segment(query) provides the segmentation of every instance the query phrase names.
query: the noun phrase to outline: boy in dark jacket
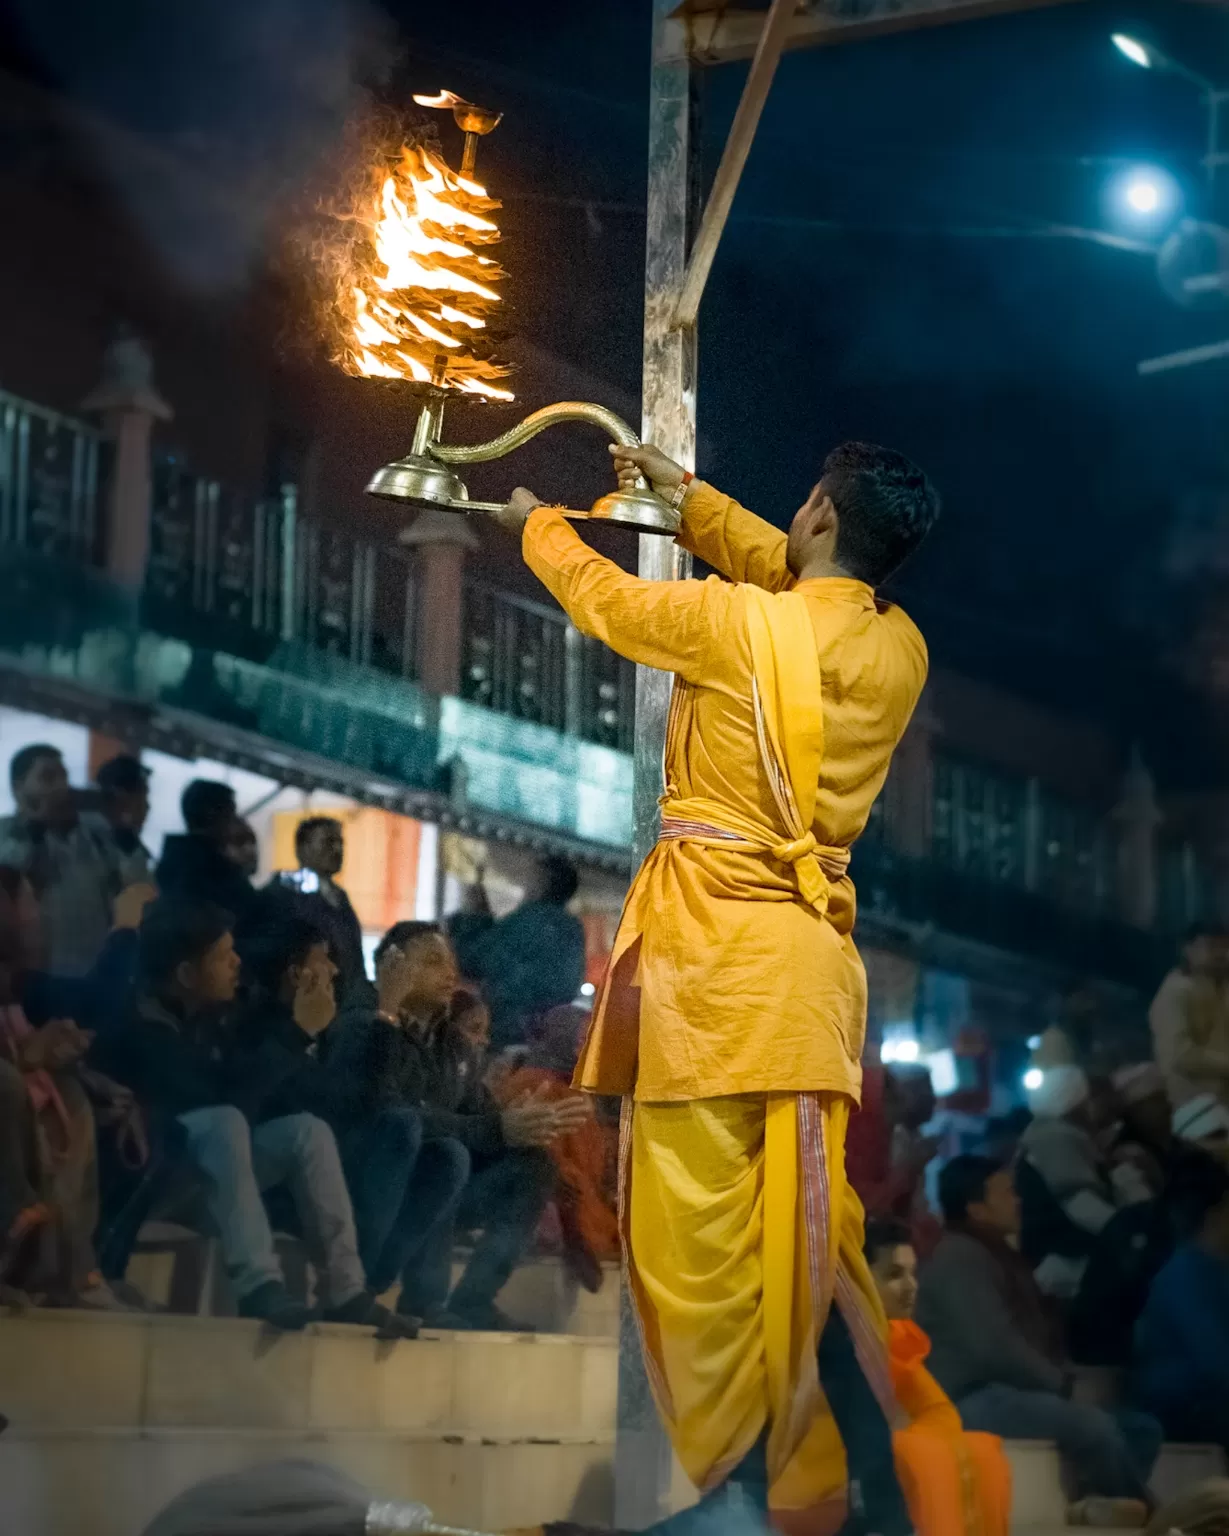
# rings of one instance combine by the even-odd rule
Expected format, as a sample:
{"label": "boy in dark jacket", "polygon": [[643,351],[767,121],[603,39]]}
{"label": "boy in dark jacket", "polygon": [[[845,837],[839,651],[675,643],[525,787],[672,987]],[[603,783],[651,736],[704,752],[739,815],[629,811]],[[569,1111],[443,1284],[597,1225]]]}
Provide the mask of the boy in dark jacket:
{"label": "boy in dark jacket", "polygon": [[[267,1073],[242,1071],[219,1015],[234,1000],[240,970],[228,913],[217,907],[163,898],[148,909],[141,924],[136,1012],[118,1044],[132,1088],[152,1112],[178,1127],[191,1160],[209,1180],[209,1204],[243,1316],[260,1318],[282,1328],[303,1328],[312,1315],[288,1296],[261,1192],[284,1183],[289,1189],[316,1268],[325,1320],[374,1326],[390,1336],[411,1336],[414,1329],[378,1305],[366,1289],[350,1202],[333,1133],[322,1119],[296,1111],[261,1118],[284,1074],[273,1064]],[[296,1019],[312,1024],[324,1014],[323,997],[331,1004],[331,969],[324,944],[288,969],[277,995]]]}
{"label": "boy in dark jacket", "polygon": [[369,1111],[397,1107],[415,1109],[421,1117],[424,1149],[442,1145],[453,1170],[464,1166],[469,1172],[455,1222],[463,1229],[481,1229],[470,1262],[449,1298],[452,1225],[437,1222],[404,1272],[401,1307],[419,1311],[433,1326],[501,1330],[516,1327],[495,1305],[495,1298],[530,1243],[554,1186],[554,1166],[545,1148],[588,1117],[588,1107],[579,1097],[550,1104],[527,1100],[501,1110],[486,1089],[470,1049],[451,1023],[447,1010],[457,982],[456,961],[446,938],[433,923],[397,923],[377,949],[378,1007],[373,1013],[340,1021],[333,1061],[357,1080]]}
{"label": "boy in dark jacket", "polygon": [[353,1204],[360,1252],[370,1287],[377,1295],[392,1286],[441,1222],[450,1234],[455,1208],[468,1175],[468,1161],[449,1143],[437,1140],[424,1144],[423,1117],[417,1109],[393,1103],[377,1103],[365,1090],[358,1074],[341,1070],[329,1059],[334,1013],[334,966],[329,935],[300,911],[282,906],[241,931],[239,942],[249,995],[238,1033],[236,1069],[256,1103],[256,1121],[305,1112],[326,1122],[336,1135]]}

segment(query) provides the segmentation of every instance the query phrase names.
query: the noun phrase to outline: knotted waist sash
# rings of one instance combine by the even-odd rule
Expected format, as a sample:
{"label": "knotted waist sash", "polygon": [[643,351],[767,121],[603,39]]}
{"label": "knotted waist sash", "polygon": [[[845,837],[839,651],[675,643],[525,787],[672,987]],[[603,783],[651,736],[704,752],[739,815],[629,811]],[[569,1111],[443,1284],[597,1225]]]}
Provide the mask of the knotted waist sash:
{"label": "knotted waist sash", "polygon": [[765,828],[725,806],[704,798],[677,798],[667,795],[661,800],[662,816],[659,840],[691,842],[756,855],[766,855],[793,868],[802,899],[822,916],[827,912],[831,886],[847,875],[851,855],[849,848],[819,845],[812,831],[793,839],[779,838]]}

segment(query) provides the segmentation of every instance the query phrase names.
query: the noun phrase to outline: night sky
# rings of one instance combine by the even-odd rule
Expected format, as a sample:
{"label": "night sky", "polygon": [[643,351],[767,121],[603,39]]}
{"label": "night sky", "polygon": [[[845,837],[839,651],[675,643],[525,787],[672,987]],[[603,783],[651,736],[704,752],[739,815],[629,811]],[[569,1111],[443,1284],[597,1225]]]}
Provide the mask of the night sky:
{"label": "night sky", "polygon": [[[1184,312],[1161,292],[1153,255],[1053,233],[1056,224],[1156,244],[1158,232],[1126,222],[1110,188],[1134,164],[1165,166],[1192,217],[1209,215],[1199,164],[1205,120],[1190,84],[1129,66],[1109,45],[1112,30],[1138,31],[1213,79],[1229,83],[1229,14],[1207,3],[1083,2],[791,55],[782,64],[701,311],[700,472],[780,524],[806,494],[828,446],[853,435],[895,445],[927,466],[946,497],[943,525],[895,591],[924,626],[935,659],[1114,725],[1139,741],[1173,787],[1223,780],[1229,687],[1216,681],[1229,563],[1229,361],[1142,380],[1138,360],[1229,336],[1229,311]],[[212,220],[206,236],[174,207],[174,187],[133,189],[133,208],[195,283],[239,283],[272,237],[285,193],[325,158],[340,121],[372,92],[385,103],[444,86],[506,111],[480,162],[489,188],[506,201],[504,258],[516,332],[632,396],[638,395],[649,18],[644,0],[426,3],[398,0],[359,9],[336,0],[231,0],[166,7],[157,0],[17,0],[30,56],[74,99],[187,156],[232,191],[233,220]],[[706,73],[703,106],[706,167],[714,169],[746,70],[734,64]]]}

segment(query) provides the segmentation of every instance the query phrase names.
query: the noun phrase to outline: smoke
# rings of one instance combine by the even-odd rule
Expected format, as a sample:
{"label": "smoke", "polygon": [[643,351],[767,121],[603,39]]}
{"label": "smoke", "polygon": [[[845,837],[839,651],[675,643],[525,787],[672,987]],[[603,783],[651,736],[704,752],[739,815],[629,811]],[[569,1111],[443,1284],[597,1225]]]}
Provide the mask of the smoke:
{"label": "smoke", "polygon": [[194,0],[170,6],[159,0],[15,0],[28,47],[69,99],[69,121],[136,225],[179,281],[208,293],[240,288],[277,238],[283,222],[332,171],[353,124],[372,115],[374,94],[398,61],[398,47],[390,22],[366,0]]}

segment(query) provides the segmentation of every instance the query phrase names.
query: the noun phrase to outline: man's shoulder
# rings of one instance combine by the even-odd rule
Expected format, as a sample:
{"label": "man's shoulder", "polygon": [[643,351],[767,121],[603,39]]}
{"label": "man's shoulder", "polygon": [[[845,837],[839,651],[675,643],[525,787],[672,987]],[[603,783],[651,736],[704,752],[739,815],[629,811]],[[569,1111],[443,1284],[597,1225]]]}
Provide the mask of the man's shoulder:
{"label": "man's shoulder", "polygon": [[923,1278],[932,1274],[941,1276],[953,1271],[974,1266],[981,1268],[991,1268],[991,1258],[984,1245],[966,1233],[949,1231],[944,1233],[923,1270]]}

